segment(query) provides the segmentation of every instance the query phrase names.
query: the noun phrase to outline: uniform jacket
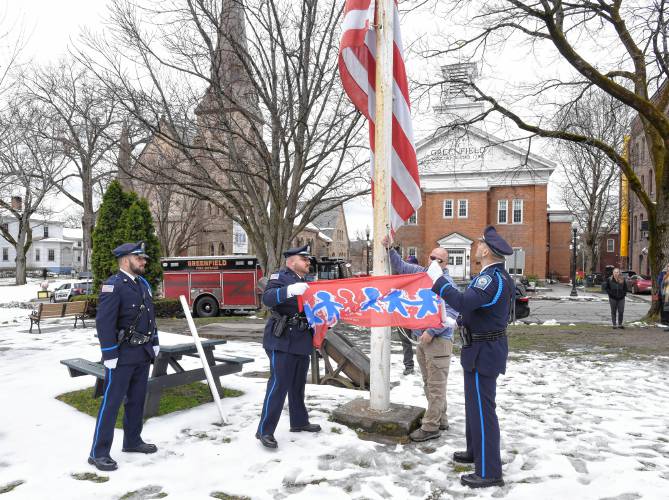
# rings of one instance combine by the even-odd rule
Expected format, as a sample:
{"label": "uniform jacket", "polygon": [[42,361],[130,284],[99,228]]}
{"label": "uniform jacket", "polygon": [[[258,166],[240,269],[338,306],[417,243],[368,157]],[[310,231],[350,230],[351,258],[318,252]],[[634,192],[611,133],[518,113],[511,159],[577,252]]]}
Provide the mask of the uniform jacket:
{"label": "uniform jacket", "polygon": [[[468,286],[465,291],[461,292],[443,277],[439,278],[431,289],[462,315],[462,324],[473,333],[491,333],[505,330],[509,319],[511,303],[515,295],[515,284],[504,268],[504,263],[498,263],[485,267],[480,273]],[[465,371],[478,371],[483,375],[494,376],[505,372],[508,353],[508,344],[506,336],[492,341],[475,342],[469,347],[463,347],[461,354],[461,363]]]}
{"label": "uniform jacket", "polygon": [[[121,271],[103,283],[98,300],[96,319],[96,328],[101,347],[103,360],[118,358],[118,365],[149,362],[155,357],[153,347],[159,344],[155,318],[155,312],[149,285],[143,278],[139,277],[137,282]],[[131,346],[127,341],[118,345],[117,332],[121,329],[128,329],[134,321],[143,302],[145,307],[136,324],[136,331],[146,334],[151,334],[152,338],[148,343],[137,346]]]}
{"label": "uniform jacket", "polygon": [[[282,268],[276,273],[272,274],[262,297],[263,304],[282,315],[293,316],[299,314],[298,302],[297,297],[287,298],[287,286],[294,283],[306,281],[288,268]],[[297,326],[288,326],[281,337],[276,337],[272,332],[275,319],[271,316],[265,327],[263,341],[263,347],[271,351],[275,350],[295,354],[310,355],[312,351],[312,328],[301,329]]]}
{"label": "uniform jacket", "polygon": [[[403,261],[398,252],[393,249],[389,250],[391,268],[394,274],[409,274],[426,272],[426,268],[417,264],[413,264]],[[433,328],[425,330],[432,336],[440,336],[449,340],[453,340],[454,329],[449,327]],[[446,310],[446,314],[453,319],[458,318],[458,312],[454,310],[450,305],[444,304]],[[444,277],[452,286],[456,286],[453,280],[448,273],[448,269],[444,269],[443,272]],[[411,330],[415,336],[419,336],[423,330]]]}
{"label": "uniform jacket", "polygon": [[623,282],[619,283],[611,276],[605,280],[603,287],[609,297],[618,300],[625,298],[626,294],[628,291],[627,285],[627,281],[623,278]]}

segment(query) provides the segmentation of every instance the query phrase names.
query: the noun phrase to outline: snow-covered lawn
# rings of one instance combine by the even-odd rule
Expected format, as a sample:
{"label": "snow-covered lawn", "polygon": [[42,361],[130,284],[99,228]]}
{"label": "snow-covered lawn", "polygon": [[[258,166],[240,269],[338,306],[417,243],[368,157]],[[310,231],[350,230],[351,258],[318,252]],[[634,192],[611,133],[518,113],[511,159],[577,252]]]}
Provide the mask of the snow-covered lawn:
{"label": "snow-covered lawn", "polygon": [[[26,302],[37,299],[37,292],[41,290],[40,283],[44,280],[38,279],[30,278],[26,284],[18,286],[13,285],[15,279],[4,279],[0,280],[0,304],[7,303]],[[49,278],[49,285],[48,290],[52,291],[62,284],[76,282],[83,280],[69,279],[57,279]],[[0,319],[1,321],[3,312],[0,308]]]}
{"label": "snow-covered lawn", "polygon": [[[174,499],[207,499],[215,491],[258,499],[290,499],[477,498],[542,499],[667,498],[669,489],[669,427],[666,379],[669,359],[639,359],[616,362],[604,355],[578,355],[524,354],[511,356],[507,375],[500,378],[498,397],[506,487],[474,492],[462,487],[450,455],[464,445],[464,412],[461,368],[456,360],[452,362],[448,396],[451,427],[441,438],[418,445],[383,445],[358,439],[354,431],[327,420],[330,411],[361,393],[330,387],[308,385],[306,393],[312,421],[324,427],[320,434],[289,433],[287,409],[277,428],[278,452],[266,451],[254,437],[266,381],[237,374],[223,377],[223,385],[244,391],[244,396],[222,400],[230,424],[219,428],[214,404],[148,420],[142,436],[159,447],[158,454],[143,456],[121,453],[122,431],[118,431],[111,454],[119,463],[119,471],[106,474],[110,480],[102,483],[73,479],[72,474],[97,471],[86,463],[95,421],[54,398],[59,394],[93,385],[92,377],[71,378],[60,360],[75,357],[99,359],[99,350],[93,329],[69,329],[34,336],[19,332],[28,328],[24,321],[18,325],[0,325],[0,488],[15,481],[24,481],[2,499],[116,499],[131,491],[141,491],[134,498],[153,498],[161,492]],[[391,391],[392,402],[423,405],[420,374],[403,377],[399,346],[393,346],[392,380],[400,383]],[[268,370],[268,361],[259,343],[228,342],[216,351],[255,358],[255,363],[245,365],[244,371]],[[162,333],[162,343],[186,342],[185,337]],[[190,358],[183,363],[195,367],[199,361]],[[0,323],[8,311],[0,308]]]}

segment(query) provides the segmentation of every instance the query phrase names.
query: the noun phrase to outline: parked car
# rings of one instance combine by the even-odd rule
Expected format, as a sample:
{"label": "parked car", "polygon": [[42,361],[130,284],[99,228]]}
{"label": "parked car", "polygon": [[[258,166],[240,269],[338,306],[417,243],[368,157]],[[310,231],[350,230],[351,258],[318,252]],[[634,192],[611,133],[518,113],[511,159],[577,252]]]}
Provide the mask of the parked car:
{"label": "parked car", "polygon": [[522,283],[516,282],[515,293],[515,319],[521,319],[527,317],[530,313],[529,298],[525,292],[525,288]]}
{"label": "parked car", "polygon": [[81,295],[90,294],[92,290],[92,279],[87,281],[82,281],[71,283],[65,283],[56,288],[51,297],[51,302],[64,302],[71,301],[74,296]]}
{"label": "parked car", "polygon": [[644,275],[635,275],[628,279],[628,286],[634,294],[651,293],[652,289],[652,282],[650,276]]}

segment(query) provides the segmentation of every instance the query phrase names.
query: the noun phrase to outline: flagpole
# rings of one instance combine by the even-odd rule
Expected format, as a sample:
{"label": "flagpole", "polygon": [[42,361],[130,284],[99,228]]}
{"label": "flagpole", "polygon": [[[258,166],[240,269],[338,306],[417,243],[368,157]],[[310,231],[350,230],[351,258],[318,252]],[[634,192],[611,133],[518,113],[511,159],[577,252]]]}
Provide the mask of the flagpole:
{"label": "flagpole", "polygon": [[[390,232],[390,205],[391,183],[390,165],[392,150],[392,116],[393,54],[393,0],[376,0],[376,81],[375,119],[374,192],[373,215],[374,219],[373,272],[375,276],[386,275],[388,267],[386,250],[381,243],[383,237]],[[371,331],[370,346],[370,410],[387,411],[390,405],[389,394],[390,364],[390,327],[372,327]]]}

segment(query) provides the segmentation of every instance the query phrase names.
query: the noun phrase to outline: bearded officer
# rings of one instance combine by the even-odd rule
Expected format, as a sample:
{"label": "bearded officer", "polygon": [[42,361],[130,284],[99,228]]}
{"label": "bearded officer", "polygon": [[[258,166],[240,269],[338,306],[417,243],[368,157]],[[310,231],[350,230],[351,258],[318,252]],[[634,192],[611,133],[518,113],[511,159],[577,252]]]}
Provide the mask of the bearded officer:
{"label": "bearded officer", "polygon": [[125,414],[123,422],[123,452],[154,453],[158,448],[153,444],[145,443],[141,438],[145,397],[147,388],[150,363],[158,355],[159,345],[150,285],[142,276],[148,258],[143,242],[122,244],[112,251],[118,261],[119,271],[104,282],[100,291],[96,317],[96,326],[101,349],[105,373],[104,394],[96,422],[93,443],[88,462],[103,471],[117,470],[117,463],[109,456],[114,434],[114,428],[121,403],[125,400]]}
{"label": "bearded officer", "polygon": [[441,269],[435,261],[427,270],[434,283],[432,290],[462,315],[462,327],[463,347],[461,351],[461,362],[464,374],[467,450],[454,453],[453,459],[458,462],[475,464],[475,473],[461,476],[461,484],[474,488],[503,485],[500,449],[500,434],[495,402],[497,377],[505,372],[508,349],[506,330],[513,298],[515,294],[515,284],[505,269],[505,256],[513,253],[511,246],[498,234],[493,226],[488,226],[477,243],[476,258],[483,265],[480,274],[473,280],[465,291],[461,292],[445,279]]}
{"label": "bearded officer", "polygon": [[277,448],[278,444],[274,436],[287,394],[289,404],[290,432],[320,432],[320,425],[309,423],[308,413],[304,402],[306,378],[312,346],[313,331],[309,327],[304,315],[299,313],[297,296],[302,295],[308,288],[305,278],[310,266],[310,258],[308,245],[284,251],[285,267],[272,274],[262,297],[263,303],[272,310],[264,331],[263,346],[270,360],[270,374],[256,436],[266,448]]}

